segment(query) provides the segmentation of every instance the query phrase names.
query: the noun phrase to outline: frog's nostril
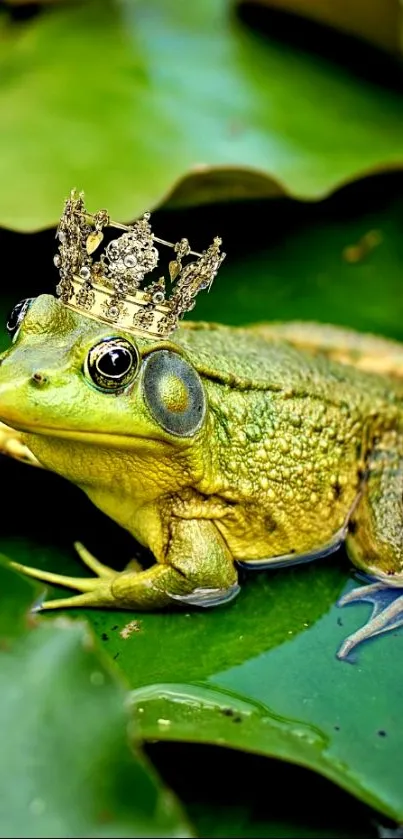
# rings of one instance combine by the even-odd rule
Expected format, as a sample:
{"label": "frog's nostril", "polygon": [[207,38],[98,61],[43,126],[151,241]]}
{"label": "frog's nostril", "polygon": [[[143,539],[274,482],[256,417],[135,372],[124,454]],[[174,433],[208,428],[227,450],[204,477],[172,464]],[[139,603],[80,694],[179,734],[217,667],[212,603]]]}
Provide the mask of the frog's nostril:
{"label": "frog's nostril", "polygon": [[31,375],[31,381],[37,385],[41,386],[47,384],[48,380],[47,376],[44,373],[37,371]]}

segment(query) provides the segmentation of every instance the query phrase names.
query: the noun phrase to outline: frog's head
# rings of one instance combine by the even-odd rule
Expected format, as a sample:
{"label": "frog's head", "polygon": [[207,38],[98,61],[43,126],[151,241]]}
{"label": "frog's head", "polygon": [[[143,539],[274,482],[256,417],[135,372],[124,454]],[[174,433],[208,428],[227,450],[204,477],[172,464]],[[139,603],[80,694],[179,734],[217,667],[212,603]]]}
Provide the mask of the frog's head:
{"label": "frog's head", "polygon": [[29,435],[28,444],[36,456],[47,466],[71,478],[70,461],[75,459],[73,479],[78,482],[81,457],[84,469],[103,458],[112,456],[113,451],[126,452],[144,459],[170,460],[178,474],[178,461],[189,471],[189,463],[202,459],[203,441],[206,437],[206,397],[200,377],[174,342],[137,339],[118,329],[69,310],[61,301],[48,294],[16,305],[8,321],[8,330],[12,337],[12,344],[0,358],[0,419],[8,425]]}

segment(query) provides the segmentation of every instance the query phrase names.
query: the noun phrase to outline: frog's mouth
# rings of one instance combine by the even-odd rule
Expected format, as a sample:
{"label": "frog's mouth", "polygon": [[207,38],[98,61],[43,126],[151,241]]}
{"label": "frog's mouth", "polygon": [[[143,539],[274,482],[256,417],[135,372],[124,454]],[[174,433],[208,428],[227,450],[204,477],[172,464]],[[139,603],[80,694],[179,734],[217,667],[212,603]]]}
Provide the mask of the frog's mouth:
{"label": "frog's mouth", "polygon": [[123,441],[147,439],[143,435],[115,433],[113,432],[101,432],[82,430],[75,430],[42,426],[33,426],[22,428],[22,426],[18,429],[25,435],[34,436],[38,435],[48,437],[68,440],[100,446],[104,445],[107,447],[113,446],[122,447],[118,444]]}
{"label": "frog's mouth", "polygon": [[[140,448],[144,452],[152,448],[157,457],[159,453],[180,444],[182,448],[190,444],[193,438],[175,438],[158,425],[139,418],[128,427],[107,429],[90,427],[91,415],[90,411],[71,412],[71,425],[69,417],[58,411],[56,406],[57,415],[53,418],[54,408],[50,400],[44,412],[39,404],[31,400],[21,398],[21,408],[19,405],[17,383],[0,384],[0,422],[9,428],[26,436],[58,439],[77,444],[118,449]],[[46,413],[45,423],[41,416]]]}
{"label": "frog's mouth", "polygon": [[[156,452],[156,447],[164,448],[173,446],[173,441],[167,440],[162,440],[158,437],[152,438],[150,433],[146,435],[133,433],[127,434],[120,432],[112,432],[70,429],[64,428],[33,424],[22,421],[12,422],[8,421],[5,425],[14,430],[21,432],[25,438],[29,438],[38,436],[75,442],[81,444],[85,444],[108,448],[129,448],[131,440],[134,448],[141,440],[146,445],[148,441],[154,452]],[[25,439],[28,446],[29,446],[29,439]]]}

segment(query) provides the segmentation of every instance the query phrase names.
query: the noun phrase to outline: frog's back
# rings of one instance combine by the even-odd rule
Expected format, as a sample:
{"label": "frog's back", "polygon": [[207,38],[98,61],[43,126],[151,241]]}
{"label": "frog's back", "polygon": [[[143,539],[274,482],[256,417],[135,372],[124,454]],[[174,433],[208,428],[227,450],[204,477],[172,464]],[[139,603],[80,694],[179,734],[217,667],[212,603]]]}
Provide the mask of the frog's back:
{"label": "frog's back", "polygon": [[287,339],[266,328],[231,327],[218,324],[184,322],[174,339],[186,352],[192,363],[202,376],[244,390],[285,392],[292,396],[309,396],[336,404],[348,402],[364,412],[371,406],[374,410],[374,400],[381,405],[403,405],[403,380],[357,368],[351,364],[334,361],[325,354],[310,352],[309,348],[293,346]]}

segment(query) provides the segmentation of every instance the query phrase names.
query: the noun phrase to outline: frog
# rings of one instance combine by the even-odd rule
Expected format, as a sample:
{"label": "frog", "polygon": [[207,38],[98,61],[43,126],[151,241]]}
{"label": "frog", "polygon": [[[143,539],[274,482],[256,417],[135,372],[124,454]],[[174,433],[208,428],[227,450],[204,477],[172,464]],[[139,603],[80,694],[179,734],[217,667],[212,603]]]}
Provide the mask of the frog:
{"label": "frog", "polygon": [[42,602],[40,610],[83,607],[143,611],[182,607],[208,608],[230,603],[241,592],[240,578],[245,570],[270,570],[330,556],[344,543],[350,562],[367,582],[344,595],[339,603],[370,602],[374,606],[371,618],[342,644],[337,657],[345,660],[359,643],[403,624],[403,346],[399,342],[337,326],[306,322],[266,322],[243,326],[184,320],[171,337],[151,340],[68,308],[57,296],[43,294],[18,303],[7,323],[12,342],[0,356],[0,451],[31,466],[51,471],[78,486],[96,506],[152,553],[155,563],[145,569],[134,559],[121,572],[98,560],[80,542],[74,547],[91,573],[86,577],[71,577],[12,562],[16,570],[43,582],[73,590],[75,594]]}

